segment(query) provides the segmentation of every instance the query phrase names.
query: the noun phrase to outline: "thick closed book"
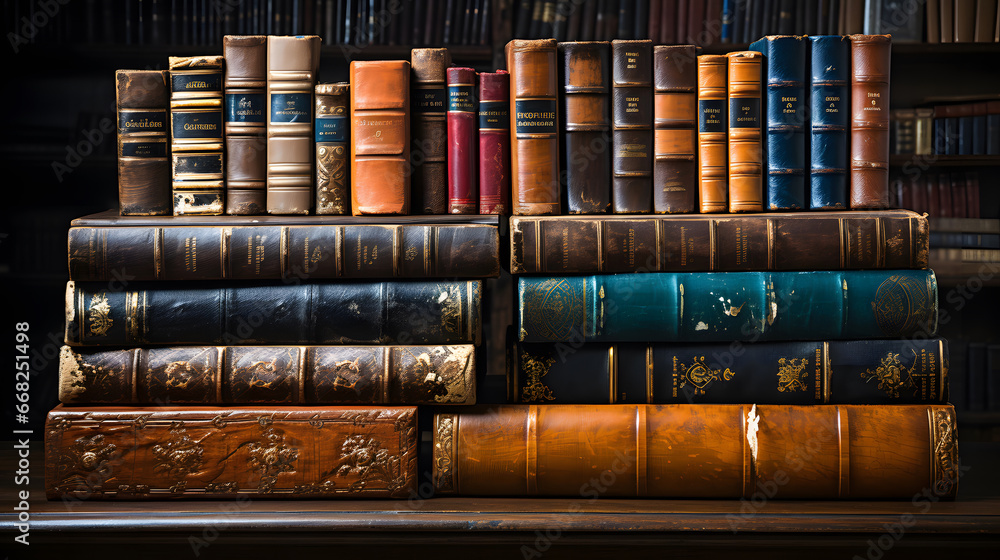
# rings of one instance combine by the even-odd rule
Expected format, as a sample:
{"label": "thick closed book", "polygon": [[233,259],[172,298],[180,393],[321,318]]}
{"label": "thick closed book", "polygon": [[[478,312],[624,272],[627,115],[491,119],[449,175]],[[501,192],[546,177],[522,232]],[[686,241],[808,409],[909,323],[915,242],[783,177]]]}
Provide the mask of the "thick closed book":
{"label": "thick closed book", "polygon": [[267,66],[267,37],[263,35],[250,35],[242,36],[228,35],[223,38],[223,51],[226,64],[224,79],[226,159],[226,213],[233,215],[254,215],[266,213],[267,142],[266,138],[267,120],[266,98]]}
{"label": "thick closed book", "polygon": [[850,205],[851,209],[866,208],[885,208],[889,206],[888,193],[890,63],[891,39],[890,35],[851,35],[851,110],[852,114],[850,144],[851,156]]}
{"label": "thick closed book", "polygon": [[810,83],[809,144],[810,161],[808,189],[810,210],[840,210],[848,208],[848,132],[850,124],[850,79],[851,73],[850,42],[848,37],[838,36],[809,36]]}
{"label": "thick closed book", "polygon": [[168,113],[170,90],[168,86],[169,75],[167,71],[151,70],[116,70],[116,99],[118,119],[117,132],[117,156],[119,207],[121,215],[170,215],[172,211],[171,165],[168,126]]}
{"label": "thick closed book", "polygon": [[698,191],[699,212],[704,213],[726,212],[728,206],[728,119],[727,92],[728,60],[725,55],[701,55],[697,57],[698,101]]}
{"label": "thick closed book", "polygon": [[412,208],[415,213],[430,214],[448,214],[447,140],[446,115],[448,104],[446,86],[446,72],[451,60],[448,50],[444,48],[416,48],[411,50],[411,90],[410,95],[412,136],[411,140],[412,168],[411,184],[412,188]]}
{"label": "thick closed book", "polygon": [[447,134],[448,172],[448,214],[478,214],[478,167],[479,161],[478,116],[477,74],[473,68],[447,68],[448,89]]}
{"label": "thick closed book", "polygon": [[510,75],[502,69],[494,73],[484,72],[479,75],[479,169],[479,214],[508,214],[510,206],[511,177],[510,156]]}
{"label": "thick closed book", "polygon": [[661,46],[653,48],[654,119],[653,210],[657,213],[694,213],[696,204],[697,132],[698,111],[696,47],[692,45]]}
{"label": "thick closed book", "polygon": [[564,129],[562,139],[566,181],[566,206],[570,214],[607,213],[611,204],[611,164],[610,75],[610,46],[609,42],[560,42],[558,47],[561,60],[560,73],[562,88],[562,114]]}
{"label": "thick closed book", "polygon": [[225,201],[224,188],[225,176],[223,130],[223,70],[224,60],[222,56],[169,57],[171,89],[171,147],[174,214],[217,215],[223,213]]}
{"label": "thick closed book", "polygon": [[931,270],[890,270],[886,271],[808,272],[660,273],[557,277],[521,277],[518,282],[520,339],[525,342],[592,341],[617,342],[694,342],[890,338],[935,334],[937,327],[937,283]]}
{"label": "thick closed book", "polygon": [[344,82],[339,83],[317,84],[315,88],[315,150],[316,164],[315,213],[321,215],[339,215],[350,214],[349,183],[350,136],[349,131],[349,84]]}
{"label": "thick closed book", "polygon": [[67,407],[59,405],[48,414],[45,429],[45,486],[48,499],[150,500],[204,498],[229,499],[406,498],[417,485],[417,407],[297,407],[283,406],[229,407]]}
{"label": "thick closed book", "polygon": [[436,414],[434,421],[433,477],[436,493],[464,495],[622,497],[785,499],[910,499],[932,489],[938,498],[954,498],[957,492],[959,465],[955,409],[947,405],[819,405],[805,406],[744,404],[602,405],[510,405]]}
{"label": "thick closed book", "polygon": [[729,193],[728,212],[761,212],[763,208],[763,184],[762,180],[763,158],[761,120],[761,101],[762,55],[754,50],[728,53],[728,96],[729,128],[728,133]]}
{"label": "thick closed book", "polygon": [[617,40],[612,42],[612,92],[611,99],[612,131],[612,210],[616,213],[650,213],[653,209],[653,78],[653,46],[651,40]]}

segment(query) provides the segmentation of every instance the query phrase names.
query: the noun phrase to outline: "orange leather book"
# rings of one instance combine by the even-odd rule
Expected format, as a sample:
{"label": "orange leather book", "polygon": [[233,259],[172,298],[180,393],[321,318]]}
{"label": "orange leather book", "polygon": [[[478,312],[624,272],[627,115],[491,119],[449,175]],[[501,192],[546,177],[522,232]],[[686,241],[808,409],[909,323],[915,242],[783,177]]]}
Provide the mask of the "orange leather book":
{"label": "orange leather book", "polygon": [[888,207],[888,169],[890,133],[889,90],[891,39],[890,35],[851,35],[851,109],[852,113],[850,135],[850,208],[880,209]]}
{"label": "orange leather book", "polygon": [[406,61],[353,61],[350,66],[351,134],[351,188],[352,210],[353,215],[378,214],[408,214],[410,207],[410,110],[409,97],[410,63]]}
{"label": "orange leather book", "polygon": [[701,213],[725,212],[727,208],[728,194],[728,164],[727,147],[728,125],[727,90],[727,71],[728,61],[726,55],[702,55],[697,57],[698,103],[698,169],[699,209]]}
{"label": "orange leather book", "polygon": [[729,136],[728,141],[729,179],[729,212],[763,212],[762,164],[761,97],[762,54],[753,50],[728,53]]}
{"label": "orange leather book", "polygon": [[686,213],[695,211],[696,145],[696,126],[698,118],[696,46],[691,45],[655,46],[653,53],[654,117],[653,208],[655,213]]}
{"label": "orange leather book", "polygon": [[510,82],[513,119],[511,130],[512,210],[514,214],[527,215],[559,214],[561,210],[559,155],[559,124],[557,102],[558,85],[556,41],[552,39],[537,40],[514,40],[508,43],[505,50]]}

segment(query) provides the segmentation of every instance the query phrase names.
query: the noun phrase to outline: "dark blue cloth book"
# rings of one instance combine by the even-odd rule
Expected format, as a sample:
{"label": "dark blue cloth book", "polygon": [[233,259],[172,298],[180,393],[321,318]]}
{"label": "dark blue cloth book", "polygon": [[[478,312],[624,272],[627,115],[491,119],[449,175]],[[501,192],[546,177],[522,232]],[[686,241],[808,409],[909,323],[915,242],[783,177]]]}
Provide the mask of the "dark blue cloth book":
{"label": "dark blue cloth book", "polygon": [[810,160],[808,188],[809,192],[809,208],[813,210],[830,209],[843,209],[847,207],[847,169],[848,163],[847,140],[849,121],[850,43],[847,37],[835,35],[809,37],[810,82],[809,95],[810,131],[809,146]]}

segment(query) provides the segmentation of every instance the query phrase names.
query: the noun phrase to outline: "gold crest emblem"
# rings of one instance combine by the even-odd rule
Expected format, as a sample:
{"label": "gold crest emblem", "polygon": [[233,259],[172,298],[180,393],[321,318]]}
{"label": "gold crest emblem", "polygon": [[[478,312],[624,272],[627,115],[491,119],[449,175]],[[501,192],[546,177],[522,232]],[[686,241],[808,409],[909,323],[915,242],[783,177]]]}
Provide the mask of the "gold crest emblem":
{"label": "gold crest emblem", "polygon": [[550,401],[555,399],[550,388],[545,385],[542,380],[556,360],[551,357],[536,358],[525,353],[521,353],[521,364],[522,370],[527,374],[527,382],[525,386],[522,390],[521,401],[528,402]]}
{"label": "gold crest emblem", "polygon": [[809,361],[805,358],[779,358],[779,367],[777,375],[778,379],[778,392],[807,391],[808,387],[806,382],[807,374],[805,371],[809,366]]}
{"label": "gold crest emblem", "polygon": [[706,388],[712,383],[718,381],[730,381],[736,373],[727,368],[725,370],[713,369],[706,364],[705,357],[694,357],[693,363],[689,366],[680,362],[679,367],[683,374],[683,380],[679,387],[683,388],[689,385],[693,386],[696,393],[704,394]]}
{"label": "gold crest emblem", "polygon": [[913,373],[917,366],[916,359],[910,368],[906,368],[899,359],[899,354],[889,352],[886,357],[882,358],[879,366],[873,369],[869,368],[860,375],[865,382],[877,381],[877,388],[893,398],[899,398],[901,389],[914,386]]}

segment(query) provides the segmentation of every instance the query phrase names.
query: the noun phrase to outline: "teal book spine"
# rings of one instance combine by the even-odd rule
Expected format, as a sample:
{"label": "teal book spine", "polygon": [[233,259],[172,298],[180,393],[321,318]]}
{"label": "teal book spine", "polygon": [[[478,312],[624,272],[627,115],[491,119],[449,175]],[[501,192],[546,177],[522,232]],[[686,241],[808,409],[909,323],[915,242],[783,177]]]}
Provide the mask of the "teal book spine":
{"label": "teal book spine", "polygon": [[757,272],[721,273],[660,273],[582,276],[574,277],[521,277],[518,283],[520,342],[592,341],[609,342],[695,342],[933,337],[937,328],[937,284],[932,270],[890,270],[886,271]]}

